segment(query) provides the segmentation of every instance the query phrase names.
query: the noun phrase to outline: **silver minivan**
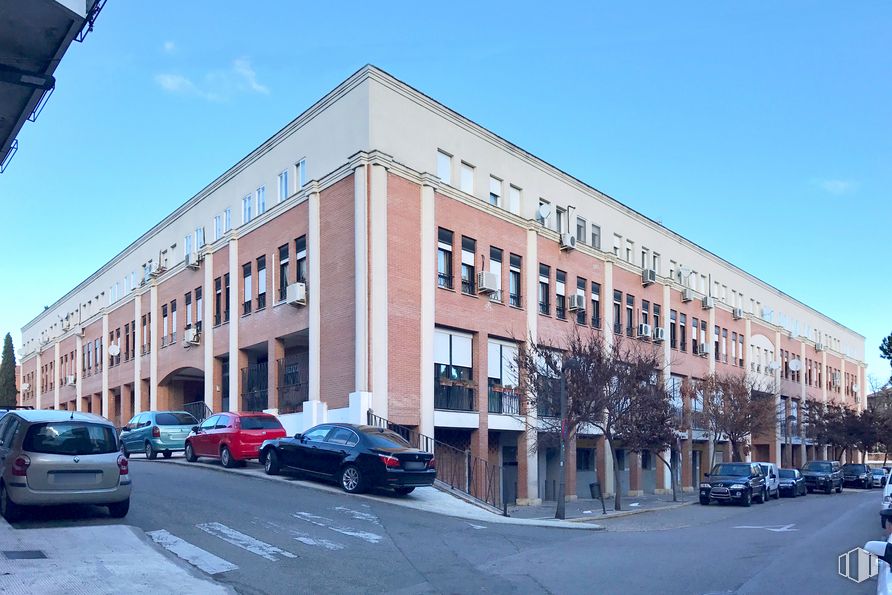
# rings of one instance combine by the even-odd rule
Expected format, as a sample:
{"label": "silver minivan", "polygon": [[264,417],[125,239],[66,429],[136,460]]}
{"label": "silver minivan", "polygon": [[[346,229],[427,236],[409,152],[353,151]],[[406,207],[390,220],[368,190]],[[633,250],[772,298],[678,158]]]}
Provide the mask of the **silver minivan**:
{"label": "silver minivan", "polygon": [[107,419],[88,413],[46,410],[16,410],[8,413],[0,419],[0,514],[10,522],[22,516],[24,506],[33,506],[67,504],[94,504],[108,507],[110,515],[117,518],[125,517],[129,509],[131,490],[128,461],[119,451],[116,429]]}

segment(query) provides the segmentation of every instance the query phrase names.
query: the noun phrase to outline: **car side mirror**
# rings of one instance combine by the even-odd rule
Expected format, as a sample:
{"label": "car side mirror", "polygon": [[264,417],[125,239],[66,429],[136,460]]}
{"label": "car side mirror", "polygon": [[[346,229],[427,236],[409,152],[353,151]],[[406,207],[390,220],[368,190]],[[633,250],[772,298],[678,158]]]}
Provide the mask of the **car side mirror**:
{"label": "car side mirror", "polygon": [[710,473],[706,473],[705,472],[704,477],[709,477],[710,475]]}
{"label": "car side mirror", "polygon": [[199,432],[199,428],[196,424],[196,426],[192,426],[191,431],[195,433],[197,433]]}
{"label": "car side mirror", "polygon": [[301,441],[303,441],[303,437],[302,433],[297,433],[294,435],[294,439]]}
{"label": "car side mirror", "polygon": [[127,426],[123,426],[125,427],[122,427],[122,431],[125,432],[129,432],[130,430],[131,429]]}

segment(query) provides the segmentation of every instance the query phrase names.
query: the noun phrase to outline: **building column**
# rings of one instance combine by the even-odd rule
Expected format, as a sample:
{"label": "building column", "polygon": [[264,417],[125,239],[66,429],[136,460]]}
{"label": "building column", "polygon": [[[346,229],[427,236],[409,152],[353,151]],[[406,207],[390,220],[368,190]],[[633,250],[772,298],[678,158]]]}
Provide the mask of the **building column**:
{"label": "building column", "polygon": [[[354,168],[354,264],[355,282],[354,291],[355,313],[355,343],[354,347],[355,391],[366,393],[369,389],[369,352],[368,348],[369,314],[368,237],[369,232],[368,211],[368,165],[363,164]],[[421,306],[424,307],[424,299]]]}
{"label": "building column", "polygon": [[42,409],[41,396],[43,391],[42,380],[42,359],[41,352],[38,350],[36,357],[35,380],[35,409]]}
{"label": "building column", "polygon": [[629,465],[629,487],[628,496],[637,497],[643,495],[641,460],[641,454],[627,449],[627,461]]}
{"label": "building column", "polygon": [[[54,341],[53,372],[54,400],[54,407],[57,411],[60,407],[60,401],[61,367],[59,362],[60,358],[60,345],[58,341]],[[105,378],[106,366],[103,366],[103,378]]]}
{"label": "building column", "polygon": [[101,400],[100,408],[102,417],[109,418],[109,382],[108,378],[110,365],[109,358],[109,347],[111,344],[108,339],[109,329],[109,320],[107,312],[102,315],[102,337],[104,365],[102,367],[102,379],[100,396]]}
{"label": "building column", "polygon": [[[710,348],[708,360],[709,370],[709,374],[714,374],[716,370],[716,359],[717,353],[714,353],[715,348],[714,333],[716,322],[716,313],[715,315],[716,305],[708,310],[708,316],[707,339]],[[707,287],[707,295],[711,295],[712,287]],[[717,296],[714,296],[716,300],[717,302]],[[721,339],[718,340],[721,344]]]}
{"label": "building column", "polygon": [[268,340],[268,379],[267,383],[268,389],[268,408],[278,411],[279,405],[279,361],[284,359],[285,353],[284,343],[280,338],[273,337]]}
{"label": "building column", "polygon": [[121,388],[121,415],[122,425],[126,425],[133,416],[134,414],[134,387],[136,386],[124,383]]}
{"label": "building column", "polygon": [[[150,370],[148,386],[149,392],[149,397],[148,402],[149,410],[158,410],[157,395],[158,397],[158,353],[161,344],[159,331],[161,323],[161,317],[157,315],[159,311],[158,304],[157,284],[153,278],[150,282],[150,304],[151,324],[147,325],[150,328],[149,337],[151,341],[150,355]],[[144,397],[140,402],[144,403]]]}
{"label": "building column", "polygon": [[436,287],[434,279],[436,275],[437,235],[435,216],[435,178],[429,174],[424,174],[421,192],[421,225],[420,236],[421,254],[420,273],[421,277],[420,322],[421,327],[420,338],[421,349],[420,358],[420,433],[433,437],[434,431],[434,342]]}
{"label": "building column", "polygon": [[209,251],[204,255],[203,272],[202,305],[202,335],[201,339],[203,354],[204,389],[203,396],[205,405],[212,411],[219,411],[215,406],[215,397],[220,381],[216,368],[219,364],[214,357],[214,337],[213,308],[215,296],[214,291],[213,265],[214,257],[213,253]]}
{"label": "building column", "polygon": [[142,293],[136,293],[134,300],[134,314],[135,318],[134,341],[134,371],[132,395],[133,405],[130,411],[130,417],[141,411],[141,395],[142,355]]}
{"label": "building column", "polygon": [[83,337],[79,329],[76,336],[75,368],[76,380],[75,391],[76,389],[75,405],[75,409],[81,412],[83,391]]}
{"label": "building column", "polygon": [[[519,443],[518,462],[518,483],[525,485],[525,498],[518,497],[518,504],[536,505],[541,503],[541,496],[539,490],[538,473],[539,469],[537,443],[538,415],[535,407],[527,407],[526,414],[527,419],[525,432],[523,438]],[[527,341],[537,342],[538,317],[536,305],[536,299],[538,284],[538,235],[535,229],[527,229],[526,265],[523,270],[525,291],[524,303],[527,319]],[[517,488],[521,493],[521,484]]]}
{"label": "building column", "polygon": [[241,369],[245,364],[244,356],[239,348],[239,321],[240,317],[239,296],[239,270],[238,239],[231,236],[228,245],[228,269],[230,280],[229,310],[230,314],[228,325],[229,337],[229,412],[235,412],[241,410],[241,400],[240,383]]}
{"label": "building column", "polygon": [[387,302],[388,290],[388,237],[387,233],[388,217],[387,182],[388,170],[384,165],[373,164],[371,168],[369,212],[370,222],[369,228],[370,242],[370,291],[371,371],[372,407],[376,415],[387,418],[389,386],[388,371],[389,358],[388,349],[388,306]]}

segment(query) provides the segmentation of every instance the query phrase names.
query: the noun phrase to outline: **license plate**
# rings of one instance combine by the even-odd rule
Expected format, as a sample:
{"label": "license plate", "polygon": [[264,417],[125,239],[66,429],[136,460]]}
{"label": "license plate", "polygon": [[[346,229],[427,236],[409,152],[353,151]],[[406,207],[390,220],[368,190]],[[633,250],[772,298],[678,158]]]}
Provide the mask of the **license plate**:
{"label": "license plate", "polygon": [[50,483],[57,485],[93,485],[97,483],[100,474],[95,472],[58,472],[49,474]]}
{"label": "license plate", "polygon": [[422,461],[412,461],[403,463],[405,470],[422,470],[426,468],[426,463]]}

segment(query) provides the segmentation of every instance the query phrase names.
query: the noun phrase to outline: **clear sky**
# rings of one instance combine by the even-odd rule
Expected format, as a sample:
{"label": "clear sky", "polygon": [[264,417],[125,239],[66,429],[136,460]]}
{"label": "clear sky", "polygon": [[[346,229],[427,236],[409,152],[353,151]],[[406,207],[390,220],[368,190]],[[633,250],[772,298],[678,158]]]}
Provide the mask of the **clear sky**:
{"label": "clear sky", "polygon": [[480,124],[652,218],[866,336],[867,361],[872,374],[887,378],[890,365],[878,357],[879,340],[892,331],[890,243],[892,168],[892,5],[888,1],[743,3],[589,2],[571,4],[461,2],[317,3],[277,2],[137,2],[110,0],[84,44],[73,44],[56,72],[57,88],[37,123],[28,123],[19,136],[20,150],[0,179],[0,237],[3,243],[0,327],[20,345],[20,327],[365,63],[373,63]]}

